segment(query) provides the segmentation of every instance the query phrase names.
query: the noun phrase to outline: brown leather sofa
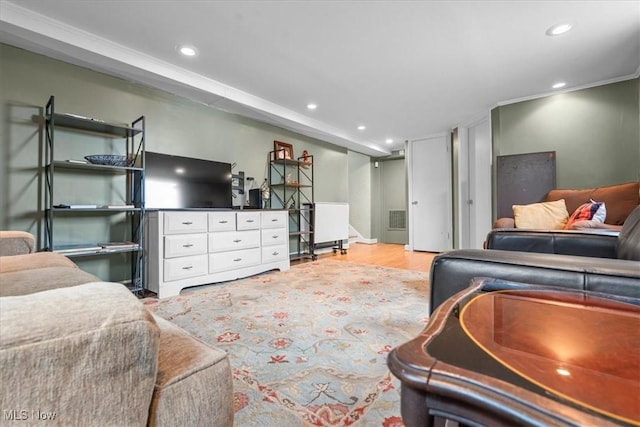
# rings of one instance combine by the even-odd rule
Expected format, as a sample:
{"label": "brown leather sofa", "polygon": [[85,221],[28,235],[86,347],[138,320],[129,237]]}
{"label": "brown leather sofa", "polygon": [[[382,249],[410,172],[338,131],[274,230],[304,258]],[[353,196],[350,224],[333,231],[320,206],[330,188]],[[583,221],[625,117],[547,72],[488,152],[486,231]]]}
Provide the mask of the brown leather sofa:
{"label": "brown leather sofa", "polygon": [[[583,221],[572,227],[576,229],[593,228],[599,228],[619,230],[632,210],[640,204],[640,182],[630,182],[628,183],[584,189],[559,189],[551,190],[542,202],[550,202],[564,199],[566,204],[568,214],[570,215],[581,205],[591,200],[605,203],[607,211],[607,215],[604,224],[601,224],[590,221]],[[498,218],[493,225],[494,229],[499,228],[506,229],[515,228],[515,222],[514,218]]]}
{"label": "brown leather sofa", "polygon": [[512,229],[494,229],[489,232],[485,244],[486,249],[556,254],[585,256],[603,258],[617,258],[616,251],[616,245],[618,241],[619,231],[591,230],[534,230]]}
{"label": "brown leather sofa", "polygon": [[640,232],[636,231],[640,222],[640,205],[629,214],[620,232],[614,231],[592,229],[578,230],[534,230],[512,229],[494,229],[488,234],[485,246],[489,249],[571,255],[605,258],[634,259],[640,261],[640,252]]}
{"label": "brown leather sofa", "polygon": [[[456,293],[468,287],[474,278],[483,277],[533,284],[555,286],[608,293],[625,297],[640,298],[640,205],[628,217],[618,236],[600,233],[579,233],[565,232],[563,240],[547,236],[539,244],[553,249],[542,253],[525,252],[528,244],[523,241],[512,244],[510,249],[455,250],[443,253],[434,258],[430,272],[431,297],[430,302],[430,313],[443,302]],[[523,233],[535,240],[540,233],[528,231]],[[490,236],[488,240],[490,246],[497,240]],[[599,256],[593,257],[599,251],[603,251]],[[569,241],[572,237],[577,241]]]}

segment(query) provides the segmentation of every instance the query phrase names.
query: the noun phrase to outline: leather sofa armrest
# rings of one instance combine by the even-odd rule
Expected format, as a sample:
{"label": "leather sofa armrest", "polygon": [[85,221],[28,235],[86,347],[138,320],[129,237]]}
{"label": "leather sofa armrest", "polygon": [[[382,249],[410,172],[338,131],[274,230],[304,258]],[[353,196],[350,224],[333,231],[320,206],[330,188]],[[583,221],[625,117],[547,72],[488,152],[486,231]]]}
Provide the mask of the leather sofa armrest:
{"label": "leather sofa armrest", "polygon": [[525,252],[529,252],[570,255],[603,258],[617,258],[616,249],[619,232],[611,230],[543,230],[509,229],[497,229],[489,232],[486,242],[486,249],[492,249]]}
{"label": "leather sofa armrest", "polygon": [[640,298],[640,261],[634,261],[575,256],[495,250],[468,249],[444,252],[433,259],[430,271],[430,313],[443,302],[456,293],[468,287],[473,279],[481,277],[540,285],[557,286],[573,289],[602,292],[625,297]]}
{"label": "leather sofa armrest", "polygon": [[34,236],[30,233],[22,231],[0,231],[0,256],[6,256],[19,255],[31,253],[34,251],[35,241]]}
{"label": "leather sofa armrest", "polygon": [[508,218],[504,217],[506,218],[500,218],[496,220],[493,224],[493,229],[498,229],[502,228],[509,229],[515,228],[515,222],[514,218]]}

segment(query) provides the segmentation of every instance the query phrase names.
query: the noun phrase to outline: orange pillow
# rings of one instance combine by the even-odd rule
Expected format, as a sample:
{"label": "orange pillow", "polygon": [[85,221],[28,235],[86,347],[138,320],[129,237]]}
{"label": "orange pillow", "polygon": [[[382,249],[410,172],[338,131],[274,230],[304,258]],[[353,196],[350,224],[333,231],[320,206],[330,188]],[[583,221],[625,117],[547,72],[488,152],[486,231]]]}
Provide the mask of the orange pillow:
{"label": "orange pillow", "polygon": [[604,202],[596,202],[591,200],[588,202],[583,204],[577,208],[569,218],[564,228],[565,230],[569,230],[574,223],[581,221],[594,221],[604,223],[606,216],[606,207]]}

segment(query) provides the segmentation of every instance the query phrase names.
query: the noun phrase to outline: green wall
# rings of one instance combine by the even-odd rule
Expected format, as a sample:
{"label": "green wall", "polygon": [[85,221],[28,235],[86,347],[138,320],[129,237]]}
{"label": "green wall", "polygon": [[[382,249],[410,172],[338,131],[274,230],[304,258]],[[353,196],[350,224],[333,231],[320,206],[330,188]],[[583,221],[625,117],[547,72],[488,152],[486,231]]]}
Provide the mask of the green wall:
{"label": "green wall", "polygon": [[492,112],[492,127],[494,166],[495,156],[547,151],[556,151],[556,183],[558,188],[587,188],[633,181],[640,179],[639,78],[497,107]]}
{"label": "green wall", "polygon": [[[292,143],[296,157],[306,150],[314,156],[314,188],[316,201],[348,202],[349,161],[347,149],[256,121],[227,113],[212,107],[167,93],[0,43],[0,135],[2,146],[0,161],[0,228],[32,231],[41,238],[43,184],[40,173],[43,139],[42,129],[37,121],[50,95],[55,95],[56,112],[77,114],[101,119],[109,122],[128,123],[142,115],[146,117],[146,130],[147,150],[238,164],[235,171],[244,171],[247,176],[254,177],[258,186],[266,177],[269,151],[273,149],[274,139]],[[87,198],[86,190],[92,186],[72,185],[67,190],[77,199]],[[363,213],[358,213],[358,203],[353,214],[361,218]]]}
{"label": "green wall", "polygon": [[371,161],[370,157],[359,153],[349,152],[348,158],[349,168],[349,180],[348,184],[349,188],[349,217],[350,225],[364,237],[368,239],[372,237],[372,188]]}

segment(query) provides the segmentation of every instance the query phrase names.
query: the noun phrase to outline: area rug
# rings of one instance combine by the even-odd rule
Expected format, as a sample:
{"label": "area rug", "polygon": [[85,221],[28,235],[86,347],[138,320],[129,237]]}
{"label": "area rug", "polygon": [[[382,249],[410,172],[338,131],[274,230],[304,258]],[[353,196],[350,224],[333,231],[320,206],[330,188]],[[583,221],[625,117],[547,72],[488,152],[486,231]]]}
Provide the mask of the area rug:
{"label": "area rug", "polygon": [[288,272],[275,271],[227,283],[190,288],[177,297],[144,300],[147,307],[158,315],[173,322],[203,340],[228,352],[233,371],[235,416],[235,426],[278,427],[309,426],[402,426],[400,415],[400,383],[390,373],[386,364],[386,356],[392,348],[416,336],[425,326],[428,313],[428,273],[355,264],[331,259],[294,265]]}

